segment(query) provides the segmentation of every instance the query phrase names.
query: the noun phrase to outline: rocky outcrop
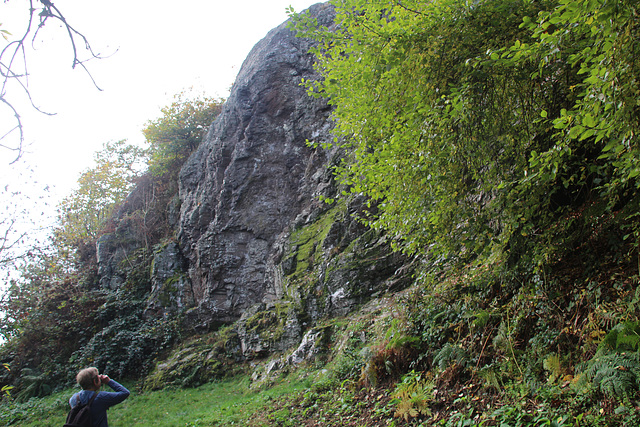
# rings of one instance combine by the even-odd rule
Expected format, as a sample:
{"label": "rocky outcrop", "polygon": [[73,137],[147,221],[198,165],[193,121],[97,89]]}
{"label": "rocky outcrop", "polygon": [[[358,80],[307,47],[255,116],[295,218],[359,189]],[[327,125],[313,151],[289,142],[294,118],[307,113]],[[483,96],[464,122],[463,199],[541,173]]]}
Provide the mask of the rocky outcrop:
{"label": "rocky outcrop", "polygon": [[[200,381],[224,368],[210,361],[222,353],[230,360],[251,360],[282,355],[268,370],[295,365],[318,353],[328,330],[321,325],[325,319],[348,315],[372,298],[408,285],[412,270],[404,257],[392,251],[384,235],[368,229],[354,218],[369,206],[362,196],[341,198],[330,167],[340,159],[340,153],[320,147],[333,140],[330,107],[325,100],[308,96],[300,81],[320,78],[313,68],[314,58],[309,52],[311,41],[295,37],[285,23],[268,33],[249,53],[228,99],[200,146],[184,164],[179,177],[179,198],[163,204],[163,221],[175,231],[161,234],[153,246],[148,268],[150,290],[146,315],[160,318],[180,313],[184,328],[199,333],[213,333],[221,347],[212,354],[205,343],[183,347],[153,374],[160,384],[165,377],[176,383]],[[120,268],[127,248],[149,248],[149,244],[127,236],[126,227],[119,226],[116,233],[102,238],[98,252],[102,286],[117,287],[127,278]],[[327,27],[333,24],[333,8],[319,3],[307,11]],[[177,367],[182,364],[192,366],[186,378]],[[320,195],[339,201],[331,205],[320,201]],[[129,218],[136,204],[131,201],[128,213],[120,216]]]}
{"label": "rocky outcrop", "polygon": [[[273,30],[255,46],[244,63],[222,112],[214,122],[206,138],[182,169],[180,176],[181,213],[178,237],[183,252],[189,261],[189,273],[197,308],[189,314],[200,324],[207,319],[223,322],[238,320],[247,307],[276,298],[275,267],[279,260],[277,244],[298,217],[307,217],[322,207],[316,196],[332,179],[327,167],[330,154],[322,149],[309,148],[307,141],[330,142],[330,109],[324,100],[308,97],[300,80],[319,78],[313,68],[314,57],[308,53],[310,42],[296,36],[283,24]],[[332,19],[332,11],[328,5],[321,4],[312,7],[308,12],[329,23]]]}
{"label": "rocky outcrop", "polygon": [[178,245],[174,242],[170,242],[165,245],[160,246],[154,253],[150,274],[152,287],[147,308],[145,312],[146,316],[165,317],[168,315],[182,312],[186,309],[194,306],[194,301],[191,283],[187,274],[186,274],[188,266],[187,260],[183,257]]}

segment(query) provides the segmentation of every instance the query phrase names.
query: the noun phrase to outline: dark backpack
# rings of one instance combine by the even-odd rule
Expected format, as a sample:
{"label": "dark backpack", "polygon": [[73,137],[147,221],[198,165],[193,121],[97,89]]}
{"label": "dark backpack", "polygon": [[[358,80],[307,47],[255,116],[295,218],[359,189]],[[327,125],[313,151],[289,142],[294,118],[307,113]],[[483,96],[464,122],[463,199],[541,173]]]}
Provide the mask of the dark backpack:
{"label": "dark backpack", "polygon": [[68,414],[64,427],[93,427],[90,409],[91,405],[98,393],[96,392],[89,400],[87,404],[82,404],[79,399],[79,396],[77,396],[77,401],[76,405],[72,408]]}

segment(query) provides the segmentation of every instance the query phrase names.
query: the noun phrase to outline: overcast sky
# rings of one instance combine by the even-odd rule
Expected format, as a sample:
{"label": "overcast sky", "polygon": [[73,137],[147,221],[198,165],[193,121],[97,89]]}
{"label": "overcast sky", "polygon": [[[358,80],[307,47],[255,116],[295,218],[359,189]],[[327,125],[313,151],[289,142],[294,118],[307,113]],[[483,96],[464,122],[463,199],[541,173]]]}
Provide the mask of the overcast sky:
{"label": "overcast sky", "polygon": [[[134,142],[143,142],[141,131],[146,121],[160,117],[160,108],[170,104],[175,94],[190,87],[209,96],[226,97],[243,61],[251,49],[267,32],[287,19],[286,9],[290,4],[298,12],[320,1],[314,0],[171,0],[57,0],[53,3],[58,7],[72,26],[87,37],[94,51],[108,57],[86,63],[101,92],[95,87],[86,73],[79,67],[71,68],[73,58],[68,39],[61,26],[50,20],[32,45],[27,48],[30,75],[29,86],[35,102],[40,108],[55,115],[47,117],[18,102],[25,129],[25,141],[28,146],[23,162],[35,169],[33,180],[50,185],[56,195],[66,195],[74,185],[80,173],[92,164],[93,155],[105,142],[124,139]],[[28,15],[27,0],[11,0],[0,4],[0,27],[16,36],[23,32]],[[7,152],[0,152],[1,168],[0,179],[5,179],[7,173],[16,174],[7,166]],[[3,110],[0,120],[5,121],[11,119]]]}

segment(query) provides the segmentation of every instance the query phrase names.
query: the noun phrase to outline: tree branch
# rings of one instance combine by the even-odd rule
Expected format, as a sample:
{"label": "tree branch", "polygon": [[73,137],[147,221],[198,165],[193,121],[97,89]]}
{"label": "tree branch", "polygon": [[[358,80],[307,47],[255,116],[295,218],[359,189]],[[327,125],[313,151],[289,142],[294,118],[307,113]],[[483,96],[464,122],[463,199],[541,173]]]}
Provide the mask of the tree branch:
{"label": "tree branch", "polygon": [[[32,33],[32,46],[43,27],[50,18],[61,22],[68,35],[73,56],[72,69],[78,66],[82,67],[91,80],[93,84],[98,90],[102,91],[86,66],[85,63],[93,59],[100,59],[105,58],[93,50],[87,38],[80,32],[70,25],[59,9],[49,0],[38,0],[42,7],[34,8],[34,0],[29,0],[29,18],[24,32],[21,38],[11,42],[0,51],[0,76],[2,80],[0,87],[0,101],[10,108],[13,114],[15,125],[0,137],[1,142],[18,129],[18,142],[13,144],[0,144],[0,148],[17,152],[17,156],[11,163],[16,162],[23,155],[24,131],[20,117],[17,110],[8,96],[9,87],[17,86],[27,96],[32,107],[41,113],[52,115],[41,110],[35,103],[31,95],[28,82],[29,78],[25,45],[28,37]],[[85,59],[80,59],[78,47],[81,41],[84,45],[84,50],[89,53],[89,57]],[[34,21],[37,15],[40,21],[34,31]]]}

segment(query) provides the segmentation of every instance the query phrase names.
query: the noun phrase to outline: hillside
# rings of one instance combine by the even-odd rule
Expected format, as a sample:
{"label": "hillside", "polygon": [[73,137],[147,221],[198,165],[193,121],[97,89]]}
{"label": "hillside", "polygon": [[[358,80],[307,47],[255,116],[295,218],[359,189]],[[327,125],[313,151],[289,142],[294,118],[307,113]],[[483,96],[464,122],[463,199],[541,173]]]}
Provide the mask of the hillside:
{"label": "hillside", "polygon": [[[639,14],[634,1],[512,1],[467,3],[456,1],[351,2],[318,4],[271,31],[249,54],[231,91],[202,140],[166,172],[145,174],[95,238],[76,246],[73,269],[58,260],[66,275],[33,268],[22,285],[13,287],[4,325],[11,334],[0,355],[7,368],[0,384],[15,386],[11,397],[3,397],[0,416],[20,425],[19,409],[69,385],[77,368],[88,365],[135,383],[139,396],[161,396],[174,390],[213,387],[212,382],[244,377],[242,392],[276,390],[289,381],[301,386],[254,407],[242,422],[248,425],[564,425],[637,425],[639,416],[640,326],[638,191],[640,170],[637,140],[640,111]],[[210,426],[231,422],[206,414]]]}

